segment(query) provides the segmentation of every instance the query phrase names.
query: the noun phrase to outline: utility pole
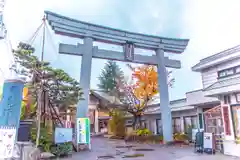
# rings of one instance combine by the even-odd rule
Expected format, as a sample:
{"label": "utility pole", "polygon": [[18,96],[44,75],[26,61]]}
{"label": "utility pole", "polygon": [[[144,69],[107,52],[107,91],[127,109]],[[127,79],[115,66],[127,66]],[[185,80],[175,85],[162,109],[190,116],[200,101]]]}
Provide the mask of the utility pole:
{"label": "utility pole", "polygon": [[[37,114],[38,112],[37,117],[37,132],[36,143],[36,147],[40,146],[39,145],[40,136],[41,126],[42,107],[43,106],[45,111],[45,92],[43,90],[43,85],[44,81],[43,79],[39,80],[41,81],[40,83],[41,87],[40,85],[40,90],[38,94],[39,94],[38,97],[38,106],[37,111],[38,109]],[[41,65],[42,65],[44,58],[45,41],[45,33],[46,25],[46,21],[45,14],[42,20],[43,22],[43,35],[42,44],[41,61]],[[44,71],[42,74],[42,78],[44,75]]]}

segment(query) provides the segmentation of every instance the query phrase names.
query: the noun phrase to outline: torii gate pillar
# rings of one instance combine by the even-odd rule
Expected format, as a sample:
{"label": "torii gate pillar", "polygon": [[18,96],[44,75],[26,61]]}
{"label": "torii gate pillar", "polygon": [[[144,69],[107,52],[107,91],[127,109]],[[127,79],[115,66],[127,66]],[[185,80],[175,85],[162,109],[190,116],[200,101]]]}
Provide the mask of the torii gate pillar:
{"label": "torii gate pillar", "polygon": [[[180,61],[170,59],[164,56],[164,52],[176,53],[181,54],[185,49],[189,40],[183,39],[176,39],[147,35],[125,31],[102,26],[88,23],[66,17],[60,15],[52,12],[46,11],[46,17],[56,34],[72,37],[84,39],[84,43],[75,45],[65,44],[59,44],[59,54],[66,54],[82,56],[80,84],[83,90],[85,99],[80,101],[78,105],[76,118],[87,117],[90,85],[92,57],[93,58],[107,59],[114,60],[135,63],[158,65],[158,81],[160,92],[161,114],[164,142],[169,142],[173,140],[172,129],[172,122],[171,109],[169,105],[169,99],[166,67],[175,68],[181,68],[181,64]],[[124,46],[124,51],[120,52],[108,50],[100,49],[96,46],[93,46],[93,40],[96,41]],[[134,48],[139,48],[156,51],[156,55],[150,56],[145,56],[134,53]]]}
{"label": "torii gate pillar", "polygon": [[171,109],[169,105],[169,99],[168,84],[167,75],[167,71],[165,67],[164,56],[164,52],[163,48],[159,48],[158,50],[157,48],[156,54],[158,61],[157,67],[158,77],[158,87],[160,90],[160,103],[162,107],[160,108],[161,112],[162,125],[163,131],[164,142],[169,142],[173,140],[172,126],[172,122]]}
{"label": "torii gate pillar", "polygon": [[88,110],[89,98],[90,88],[91,72],[92,62],[93,44],[93,39],[88,37],[84,38],[84,53],[85,53],[82,57],[81,69],[80,76],[80,87],[82,88],[83,92],[83,96],[84,100],[79,101],[77,109],[77,113],[76,118],[83,118],[88,116]]}

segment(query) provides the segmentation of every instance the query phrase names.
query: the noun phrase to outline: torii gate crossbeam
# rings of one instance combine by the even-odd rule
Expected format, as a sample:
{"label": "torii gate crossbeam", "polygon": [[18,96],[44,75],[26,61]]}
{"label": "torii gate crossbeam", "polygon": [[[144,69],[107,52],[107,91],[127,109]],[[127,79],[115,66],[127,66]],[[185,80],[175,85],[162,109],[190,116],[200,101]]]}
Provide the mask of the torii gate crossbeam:
{"label": "torii gate crossbeam", "polygon": [[[164,57],[164,52],[180,54],[185,50],[189,40],[185,39],[179,39],[167,38],[130,32],[111,28],[84,22],[47,11],[45,11],[46,17],[50,25],[56,34],[58,34],[70,37],[76,37],[84,40],[83,44],[72,45],[68,44],[59,44],[59,53],[64,54],[77,55],[82,56],[81,70],[80,81],[80,85],[83,90],[85,100],[81,100],[78,104],[76,118],[86,117],[87,115],[91,74],[92,58],[108,59],[136,63],[155,65],[157,65],[158,77],[158,82],[160,90],[161,113],[164,141],[167,142],[172,141],[172,121],[171,110],[169,106],[169,99],[166,67],[175,68],[181,68],[181,63],[177,60],[172,60],[167,57]],[[124,46],[124,51],[120,52],[100,49],[96,46],[93,46],[93,41],[96,41]],[[155,51],[156,55],[150,56],[145,56],[134,53],[134,48],[140,48]]]}

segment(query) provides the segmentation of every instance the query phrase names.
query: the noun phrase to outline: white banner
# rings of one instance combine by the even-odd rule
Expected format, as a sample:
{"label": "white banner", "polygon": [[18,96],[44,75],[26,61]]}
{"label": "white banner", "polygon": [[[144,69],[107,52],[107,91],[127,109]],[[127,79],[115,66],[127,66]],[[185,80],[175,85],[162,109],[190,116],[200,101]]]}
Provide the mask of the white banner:
{"label": "white banner", "polygon": [[13,155],[14,146],[15,142],[16,132],[16,128],[10,127],[0,127],[0,158],[11,158]]}

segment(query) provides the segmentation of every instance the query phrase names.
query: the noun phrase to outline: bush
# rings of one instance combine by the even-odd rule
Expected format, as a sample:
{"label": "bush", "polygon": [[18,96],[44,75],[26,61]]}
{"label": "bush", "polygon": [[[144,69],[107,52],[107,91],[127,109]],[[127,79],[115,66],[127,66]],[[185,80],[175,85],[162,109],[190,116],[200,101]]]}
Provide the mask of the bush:
{"label": "bush", "polygon": [[145,128],[146,129],[138,129],[136,132],[138,136],[147,136],[152,135],[151,131]]}
{"label": "bush", "polygon": [[122,111],[116,110],[115,109],[112,113],[111,121],[110,119],[109,121],[109,125],[110,133],[111,131],[114,136],[123,137],[125,136],[125,115]]}
{"label": "bush", "polygon": [[174,134],[173,140],[174,139],[176,141],[185,141],[189,139],[188,135],[183,133],[178,133]]}
{"label": "bush", "polygon": [[63,156],[67,156],[68,154],[72,152],[72,142],[65,142],[67,143],[59,144],[58,144],[51,146],[51,148],[50,152],[56,156],[59,157]]}
{"label": "bush", "polygon": [[125,137],[125,141],[129,142],[136,141],[134,142],[149,143],[158,143],[162,142],[163,138],[162,136],[156,135],[147,135],[143,136],[133,135],[128,135],[130,136]]}
{"label": "bush", "polygon": [[[50,148],[53,143],[52,138],[52,133],[49,133],[47,130],[47,128],[41,127],[40,133],[39,146],[42,148],[44,152],[50,152]],[[34,144],[36,142],[37,134],[37,130],[35,126],[34,125],[31,129],[31,139]]]}

